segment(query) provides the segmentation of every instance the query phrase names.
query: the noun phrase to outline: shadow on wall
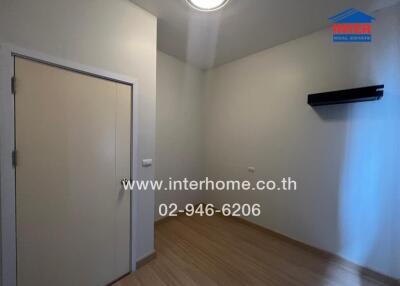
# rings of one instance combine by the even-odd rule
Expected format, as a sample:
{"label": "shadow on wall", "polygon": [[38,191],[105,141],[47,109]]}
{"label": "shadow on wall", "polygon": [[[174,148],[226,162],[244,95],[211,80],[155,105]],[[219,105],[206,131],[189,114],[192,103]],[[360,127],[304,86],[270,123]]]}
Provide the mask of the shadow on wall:
{"label": "shadow on wall", "polygon": [[399,111],[400,99],[395,92],[390,91],[390,85],[382,102],[367,104],[361,107],[355,106],[351,112],[352,118],[357,118],[349,123],[340,188],[339,215],[341,242],[339,254],[344,256],[361,265],[376,265],[376,270],[383,266],[387,269],[391,269],[391,274],[396,272],[398,261],[396,261],[396,227],[395,216],[399,203],[397,196],[399,191],[398,172],[400,165],[399,147],[400,137],[400,115]]}
{"label": "shadow on wall", "polygon": [[[386,80],[385,96],[381,101],[343,105],[319,107],[314,109],[322,120],[329,122],[342,120],[347,121],[347,132],[344,137],[340,136],[337,138],[345,138],[343,150],[342,168],[339,180],[339,188],[337,192],[338,222],[338,245],[337,253],[359,265],[368,265],[376,269],[390,269],[391,273],[383,273],[389,275],[399,272],[398,249],[398,226],[395,215],[399,205],[399,183],[398,172],[400,165],[400,97],[396,91],[396,86],[389,81],[391,76],[387,75]],[[364,282],[360,280],[356,285],[364,285]],[[329,276],[329,269],[326,274]]]}
{"label": "shadow on wall", "polygon": [[[323,248],[328,250],[332,253],[338,253],[342,244],[341,235],[341,217],[340,210],[341,192],[340,194],[342,173],[345,163],[345,158],[342,151],[346,149],[346,143],[344,139],[347,133],[347,122],[350,116],[352,105],[348,104],[342,104],[338,105],[333,105],[313,107],[314,112],[318,115],[325,127],[318,130],[322,133],[312,135],[312,140],[317,140],[321,141],[316,145],[321,147],[315,154],[318,158],[321,171],[328,168],[330,172],[323,172],[314,175],[320,177],[324,183],[324,188],[312,193],[311,201],[315,202],[322,201],[329,201],[329,204],[325,204],[325,208],[319,212],[322,217],[328,224],[325,231],[329,233],[331,237]],[[349,275],[344,270],[342,274],[337,267],[329,267],[329,263],[325,263],[325,268],[322,275],[325,279],[321,280],[318,286],[322,286],[329,285],[330,282],[339,279],[338,283],[345,285],[351,285],[360,286],[362,280],[358,277],[353,275]],[[309,234],[312,238],[315,234],[315,231],[310,229]],[[315,197],[320,195],[326,197],[322,199]],[[334,136],[326,136],[332,132],[336,135]],[[337,141],[329,142],[333,137]],[[324,218],[326,215],[330,219]]]}
{"label": "shadow on wall", "polygon": [[373,76],[376,80],[385,84],[385,94],[382,101],[364,105],[355,105],[352,111],[352,118],[358,118],[349,123],[346,147],[344,170],[342,174],[340,204],[342,242],[341,253],[358,263],[365,265],[370,265],[375,269],[387,269],[386,274],[399,277],[400,273],[399,231],[400,225],[396,220],[399,216],[400,194],[399,170],[400,166],[400,86],[399,82],[400,68],[399,64],[393,64],[393,59],[398,59],[398,44],[379,51],[384,55],[370,60],[375,67]]}

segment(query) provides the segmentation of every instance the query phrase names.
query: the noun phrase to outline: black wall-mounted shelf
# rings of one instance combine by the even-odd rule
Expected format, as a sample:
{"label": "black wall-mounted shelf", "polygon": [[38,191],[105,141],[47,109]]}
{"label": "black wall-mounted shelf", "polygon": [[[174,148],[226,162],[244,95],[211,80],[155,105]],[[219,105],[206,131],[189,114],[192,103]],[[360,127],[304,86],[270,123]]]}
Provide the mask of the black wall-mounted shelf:
{"label": "black wall-mounted shelf", "polygon": [[312,106],[330,105],[368,101],[373,101],[378,100],[382,98],[384,93],[384,85],[377,85],[373,86],[352,89],[344,90],[313,94],[308,95],[308,104]]}

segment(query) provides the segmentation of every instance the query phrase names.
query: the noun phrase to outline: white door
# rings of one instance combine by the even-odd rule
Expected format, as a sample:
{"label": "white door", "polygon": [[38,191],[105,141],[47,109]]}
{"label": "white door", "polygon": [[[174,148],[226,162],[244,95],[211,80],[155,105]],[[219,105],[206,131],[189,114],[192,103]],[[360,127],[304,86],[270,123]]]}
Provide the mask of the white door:
{"label": "white door", "polygon": [[15,122],[17,159],[16,174],[16,224],[17,246],[17,286],[103,286],[130,272],[130,193],[122,190],[120,182],[122,178],[130,178],[131,110],[131,86],[16,57],[15,62],[15,72],[17,87],[15,98]]}

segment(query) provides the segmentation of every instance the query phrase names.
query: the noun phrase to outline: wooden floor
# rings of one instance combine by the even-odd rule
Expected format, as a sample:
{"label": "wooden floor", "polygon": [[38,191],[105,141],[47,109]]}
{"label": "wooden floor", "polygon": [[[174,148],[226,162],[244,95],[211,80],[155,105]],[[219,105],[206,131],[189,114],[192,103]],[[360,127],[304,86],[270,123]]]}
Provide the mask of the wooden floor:
{"label": "wooden floor", "polygon": [[157,258],[115,284],[113,286],[129,286],[140,285],[144,286],[175,285],[189,286],[194,285],[270,285],[289,286],[293,285],[322,286],[359,286],[385,285],[357,272],[354,268],[304,248],[235,219],[220,216],[208,217],[191,217],[182,216],[166,220],[156,225],[156,242]]}

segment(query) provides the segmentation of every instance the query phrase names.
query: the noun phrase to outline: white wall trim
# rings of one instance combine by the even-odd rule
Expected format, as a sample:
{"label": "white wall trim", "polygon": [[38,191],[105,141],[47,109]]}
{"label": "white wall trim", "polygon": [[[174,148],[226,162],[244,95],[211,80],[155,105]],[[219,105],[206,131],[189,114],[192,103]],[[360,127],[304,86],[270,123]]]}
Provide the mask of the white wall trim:
{"label": "white wall trim", "polygon": [[[18,56],[70,70],[86,74],[131,85],[133,94],[132,105],[132,125],[131,174],[131,179],[138,179],[138,173],[140,164],[138,144],[139,124],[139,94],[138,81],[127,76],[113,73],[100,69],[83,65],[65,60],[49,56],[41,53],[20,48],[10,44],[0,44],[0,201],[1,237],[0,285],[5,286],[16,286],[17,269],[16,260],[15,186],[15,172],[12,164],[11,153],[15,147],[14,132],[14,96],[11,91],[11,79],[14,74],[14,56]],[[137,253],[137,231],[138,221],[136,191],[133,191],[131,197],[131,271],[136,271]]]}

